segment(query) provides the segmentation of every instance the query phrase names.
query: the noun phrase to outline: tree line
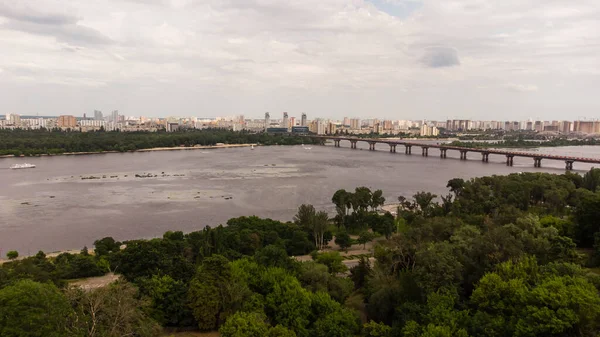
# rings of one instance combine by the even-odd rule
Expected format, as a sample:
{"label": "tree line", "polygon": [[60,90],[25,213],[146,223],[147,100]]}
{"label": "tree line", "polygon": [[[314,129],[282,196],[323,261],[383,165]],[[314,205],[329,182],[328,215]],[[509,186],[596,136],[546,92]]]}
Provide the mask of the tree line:
{"label": "tree line", "polygon": [[235,144],[255,143],[265,145],[296,145],[313,142],[311,138],[293,135],[258,133],[253,133],[245,131],[233,131],[222,129],[212,129],[198,130],[194,129],[171,132],[160,131],[156,132],[121,132],[117,131],[105,132],[101,131],[91,132],[74,132],[55,130],[51,131],[43,130],[17,130],[2,129],[0,133],[0,155],[28,156],[46,154],[58,154],[74,152],[95,152],[112,151],[123,152],[160,147],[178,147],[182,146],[189,147],[197,145],[203,146],[214,145],[218,143]]}
{"label": "tree line", "polygon": [[[163,328],[177,329],[193,327],[203,331],[219,331],[222,336],[399,336],[403,337],[464,336],[597,336],[600,331],[600,213],[600,169],[592,169],[584,175],[533,173],[449,180],[447,195],[440,196],[424,191],[409,197],[398,196],[396,215],[380,211],[385,201],[382,191],[359,187],[353,191],[339,190],[331,197],[336,209],[334,217],[309,205],[301,205],[293,221],[283,222],[250,216],[230,219],[226,226],[208,227],[192,233],[168,232],[161,238],[120,242],[108,237],[95,241],[94,253],[68,254],[49,259],[42,254],[4,263],[0,268],[0,336],[158,336]],[[371,260],[361,256],[359,264],[348,270],[339,251],[325,248],[334,242],[343,250],[354,244],[367,244],[377,236]],[[121,275],[121,280],[109,286],[86,291],[68,286],[67,279],[103,274],[109,270]],[[313,258],[303,262],[293,257],[310,254]]]}

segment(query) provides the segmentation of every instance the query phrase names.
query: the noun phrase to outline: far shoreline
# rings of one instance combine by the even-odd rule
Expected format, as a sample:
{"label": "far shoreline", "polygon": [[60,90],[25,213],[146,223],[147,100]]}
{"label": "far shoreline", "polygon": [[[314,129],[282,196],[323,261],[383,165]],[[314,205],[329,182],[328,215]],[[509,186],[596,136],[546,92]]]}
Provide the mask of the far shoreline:
{"label": "far shoreline", "polygon": [[255,143],[245,143],[243,144],[225,144],[213,145],[197,146],[199,145],[188,147],[183,146],[173,147],[160,147],[154,148],[140,149],[128,151],[109,151],[87,152],[68,152],[56,154],[40,154],[28,156],[22,155],[17,156],[15,155],[4,155],[0,156],[0,158],[27,158],[38,157],[61,156],[68,156],[91,155],[101,154],[118,153],[152,152],[159,151],[166,151],[189,150],[202,150],[230,148],[236,148],[258,146],[263,146]]}

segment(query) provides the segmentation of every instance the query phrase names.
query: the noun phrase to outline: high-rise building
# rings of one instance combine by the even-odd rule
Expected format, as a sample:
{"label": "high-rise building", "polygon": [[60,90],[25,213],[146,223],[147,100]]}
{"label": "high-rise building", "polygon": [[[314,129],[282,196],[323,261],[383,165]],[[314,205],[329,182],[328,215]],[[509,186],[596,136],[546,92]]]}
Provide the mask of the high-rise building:
{"label": "high-rise building", "polygon": [[301,118],[301,126],[308,126],[307,121],[307,117],[306,113],[302,113]]}
{"label": "high-rise building", "polygon": [[71,115],[61,115],[60,117],[59,115],[57,122],[57,126],[61,128],[75,128],[77,125],[77,121],[75,117]]}
{"label": "high-rise building", "polygon": [[118,110],[114,110],[113,112],[112,110],[111,117],[111,121],[117,123],[119,120],[119,112]]}
{"label": "high-rise building", "polygon": [[270,127],[270,114],[271,113],[267,112],[265,114],[264,125],[265,123],[264,127],[265,131]]}
{"label": "high-rise building", "polygon": [[284,128],[289,128],[289,122],[288,113],[286,112],[283,113],[283,118],[281,123],[281,127]]}
{"label": "high-rise building", "polygon": [[559,131],[563,133],[567,134],[571,132],[572,124],[572,122],[566,121],[561,121],[563,122],[559,122]]}
{"label": "high-rise building", "polygon": [[383,129],[386,130],[391,130],[393,129],[392,125],[392,121],[390,120],[384,120],[383,125]]}
{"label": "high-rise building", "polygon": [[5,118],[8,124],[11,125],[18,127],[22,126],[21,125],[21,119],[20,115],[16,114],[11,114],[7,113],[5,116]]}
{"label": "high-rise building", "polygon": [[346,117],[344,117],[343,122],[343,126],[349,127],[351,125],[350,118]]}
{"label": "high-rise building", "polygon": [[103,120],[103,115],[102,111],[98,110],[94,110],[94,120]]}
{"label": "high-rise building", "polygon": [[296,126],[296,117],[291,117],[290,120],[290,127],[292,127]]}
{"label": "high-rise building", "polygon": [[425,123],[423,123],[422,127],[421,125],[420,134],[422,136],[435,136],[439,135],[439,131],[437,127],[433,125],[429,126]]}
{"label": "high-rise building", "polygon": [[350,128],[354,130],[360,130],[361,128],[361,120],[356,118],[350,120]]}
{"label": "high-rise building", "polygon": [[574,124],[573,131],[577,132],[588,133],[600,133],[600,122],[598,121],[575,121]]}

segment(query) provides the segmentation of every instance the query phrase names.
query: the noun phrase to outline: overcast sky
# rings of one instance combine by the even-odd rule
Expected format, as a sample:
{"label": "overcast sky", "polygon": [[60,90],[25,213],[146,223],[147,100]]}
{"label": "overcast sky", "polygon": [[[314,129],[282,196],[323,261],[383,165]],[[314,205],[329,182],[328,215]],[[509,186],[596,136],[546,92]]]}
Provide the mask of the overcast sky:
{"label": "overcast sky", "polygon": [[396,119],[559,119],[600,118],[600,0],[205,0],[0,0],[0,114],[9,113],[51,115],[92,113],[95,108],[108,112],[115,109],[128,116],[217,116],[243,114],[248,117],[260,117],[268,110],[275,119],[285,110],[295,117],[306,111],[309,118],[374,117]]}

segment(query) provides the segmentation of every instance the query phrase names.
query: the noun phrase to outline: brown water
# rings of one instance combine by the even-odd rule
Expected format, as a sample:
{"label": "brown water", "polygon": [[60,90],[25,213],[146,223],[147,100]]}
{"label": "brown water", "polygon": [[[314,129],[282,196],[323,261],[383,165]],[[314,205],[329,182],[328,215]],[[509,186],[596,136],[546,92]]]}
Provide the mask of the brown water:
{"label": "brown water", "polygon": [[[513,168],[505,166],[505,157],[490,155],[490,163],[482,163],[479,153],[469,153],[469,161],[460,161],[458,152],[448,151],[448,159],[440,159],[438,150],[430,149],[428,158],[420,156],[420,148],[413,148],[413,154],[408,156],[403,153],[403,147],[398,147],[398,153],[390,154],[388,145],[378,145],[376,152],[349,149],[349,144],[342,142],[342,148],[314,145],[309,151],[301,146],[226,149],[26,158],[0,159],[0,168],[8,168],[11,164],[27,162],[36,164],[37,168],[20,170],[0,169],[0,248],[3,255],[9,250],[16,249],[22,254],[33,254],[39,250],[49,251],[80,248],[103,236],[112,236],[119,240],[160,236],[167,230],[193,231],[223,223],[230,218],[245,215],[255,215],[289,221],[301,203],[309,203],[332,212],[331,197],[337,189],[364,186],[383,190],[388,201],[393,202],[398,195],[410,196],[422,190],[446,194],[446,181],[455,177],[467,178],[495,174],[506,174],[524,171],[564,172],[564,162],[544,160],[540,169],[533,168],[533,159],[516,157]],[[526,150],[574,156],[600,157],[600,147],[564,147]],[[588,170],[592,165],[575,163],[575,170]],[[150,173],[158,177],[136,178],[135,174]],[[98,179],[81,180],[90,175],[102,177]],[[364,148],[368,144],[358,143]]]}

